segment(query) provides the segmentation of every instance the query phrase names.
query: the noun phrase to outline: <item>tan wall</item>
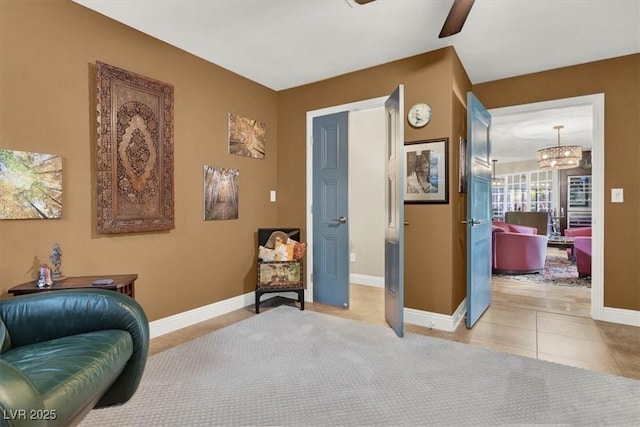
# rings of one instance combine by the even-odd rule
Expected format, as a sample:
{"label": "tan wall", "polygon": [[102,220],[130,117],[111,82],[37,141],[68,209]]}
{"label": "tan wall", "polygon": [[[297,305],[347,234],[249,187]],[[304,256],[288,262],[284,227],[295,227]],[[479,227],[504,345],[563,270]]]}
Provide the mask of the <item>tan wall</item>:
{"label": "tan wall", "polygon": [[[304,226],[306,208],[305,180],[299,178],[305,177],[306,147],[306,112],[319,109],[389,95],[400,83],[405,85],[405,112],[413,104],[423,101],[429,103],[433,110],[433,119],[425,128],[413,129],[405,123],[405,141],[412,141],[445,137],[450,138],[449,156],[457,163],[458,141],[451,138],[452,124],[452,66],[455,56],[453,49],[445,48],[440,50],[356,72],[308,85],[279,92],[278,97],[279,164],[278,173],[279,191],[286,203],[278,206],[280,222]],[[456,163],[452,163],[449,170],[451,203],[436,205],[408,205],[405,209],[405,219],[412,224],[406,227],[405,240],[405,305],[411,308],[447,314],[452,313],[452,247],[451,230],[455,221],[459,223]]]}
{"label": "tan wall", "polygon": [[[605,189],[604,256],[604,301],[606,307],[640,310],[640,224],[638,220],[640,213],[640,169],[638,165],[640,161],[640,54],[627,56],[492,82],[474,85],[472,89],[487,108],[495,108],[592,94],[605,93]],[[612,204],[609,197],[611,188],[624,188],[625,200],[623,204]]]}
{"label": "tan wall", "polygon": [[[62,220],[0,220],[0,295],[12,285],[35,278],[35,266],[48,260],[53,243],[59,242],[63,250],[62,269],[68,275],[138,273],[137,296],[152,320],[250,292],[255,286],[255,230],[262,226],[305,226],[306,111],[388,95],[399,84],[405,84],[405,109],[419,101],[427,101],[434,109],[433,121],[421,130],[405,126],[406,141],[450,137],[449,205],[414,205],[406,207],[406,218],[411,221],[406,243],[407,263],[406,307],[450,315],[464,297],[464,233],[458,222],[465,217],[466,198],[457,193],[458,135],[465,135],[465,94],[470,84],[453,50],[448,48],[277,93],[66,0],[35,2],[5,0],[0,2],[0,147],[60,154],[63,158],[64,211]],[[93,64],[98,60],[175,85],[175,179],[176,229],[169,232],[108,236],[96,234],[94,153],[95,137],[95,89]],[[640,310],[640,231],[638,223],[640,184],[640,119],[640,55],[625,57],[477,85],[473,89],[487,108],[491,108],[605,92],[605,192],[614,187],[625,188],[625,204],[611,204],[605,196],[605,306]],[[204,164],[240,169],[240,220],[202,221],[202,169]],[[257,160],[227,155],[227,113],[234,112],[266,122],[268,128],[267,159]],[[278,189],[278,203],[269,203],[270,189]]]}
{"label": "tan wall", "polygon": [[[273,91],[120,24],[67,0],[32,1],[4,0],[0,2],[0,148],[60,154],[63,159],[63,218],[56,220],[0,220],[0,293],[5,297],[8,287],[37,277],[34,268],[41,262],[48,262],[53,243],[58,241],[63,251],[62,270],[66,275],[137,273],[136,296],[152,320],[253,291],[255,284],[255,231],[259,226],[277,226],[277,205],[269,202],[269,189],[276,189],[277,145],[276,118],[277,94]],[[96,113],[94,64],[97,60],[172,84],[175,89],[175,229],[167,232],[120,235],[96,235],[94,154]],[[203,169],[204,165],[239,168],[240,173],[239,220],[203,221]],[[268,130],[267,159],[257,160],[227,154],[227,115],[230,111],[265,122]]]}

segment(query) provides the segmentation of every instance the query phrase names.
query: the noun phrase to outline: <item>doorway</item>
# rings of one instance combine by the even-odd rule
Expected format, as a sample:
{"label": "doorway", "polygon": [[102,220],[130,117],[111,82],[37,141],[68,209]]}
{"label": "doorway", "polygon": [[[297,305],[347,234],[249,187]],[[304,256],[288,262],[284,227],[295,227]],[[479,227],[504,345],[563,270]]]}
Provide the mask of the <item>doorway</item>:
{"label": "doorway", "polygon": [[[350,113],[349,130],[349,179],[350,195],[352,187],[360,186],[377,172],[365,169],[353,177],[353,170],[357,170],[377,156],[377,148],[381,148],[380,162],[371,162],[373,167],[377,167],[381,177],[379,182],[384,182],[384,106],[388,96],[361,101],[307,112],[307,161],[306,165],[307,241],[307,266],[306,270],[307,288],[307,298],[314,296],[313,285],[313,248],[314,244],[312,207],[313,201],[313,150],[312,139],[314,118],[345,112]],[[361,191],[353,198],[349,195],[349,211],[346,224],[349,231],[349,264],[363,264],[367,260],[367,264],[378,261],[382,269],[369,274],[364,274],[370,266],[362,265],[363,270],[357,270],[350,278],[371,286],[384,287],[384,190],[377,192],[373,188]],[[380,217],[379,227],[375,227],[365,242],[352,243],[351,232],[361,233],[370,224],[375,223],[378,213]],[[373,214],[373,218],[365,216],[366,209],[372,210],[379,201],[378,211]],[[377,147],[370,147],[369,156],[358,162],[357,157],[367,155],[366,141]],[[362,130],[368,126],[358,124],[363,122],[372,123],[371,130]],[[361,250],[362,257],[355,250]],[[359,203],[357,208],[351,205]],[[352,127],[352,118],[355,119]],[[372,193],[366,190],[374,190]]]}
{"label": "doorway", "polygon": [[493,117],[522,114],[571,107],[589,107],[591,111],[592,136],[592,187],[593,195],[592,218],[592,264],[591,287],[591,300],[590,315],[593,319],[602,320],[604,312],[604,267],[603,263],[604,257],[604,115],[604,94],[590,95],[549,101],[494,109],[490,111]]}

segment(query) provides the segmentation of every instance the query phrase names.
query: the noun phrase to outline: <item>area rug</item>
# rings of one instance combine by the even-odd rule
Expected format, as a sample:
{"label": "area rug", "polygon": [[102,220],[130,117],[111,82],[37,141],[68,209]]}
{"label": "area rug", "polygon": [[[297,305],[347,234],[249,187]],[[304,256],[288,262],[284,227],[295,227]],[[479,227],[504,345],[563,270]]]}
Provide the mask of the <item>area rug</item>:
{"label": "area rug", "polygon": [[516,275],[498,274],[494,274],[494,276],[516,281],[536,283],[548,285],[591,288],[591,279],[578,277],[576,265],[570,261],[564,253],[556,254],[548,253],[545,262],[545,267],[543,273]]}
{"label": "area rug", "polygon": [[490,350],[451,341],[409,333],[401,339],[389,328],[285,306],[281,306],[150,357],[138,391],[128,403],[115,407],[92,410],[80,426],[332,426],[515,425],[531,424],[594,425],[640,425],[640,381]]}

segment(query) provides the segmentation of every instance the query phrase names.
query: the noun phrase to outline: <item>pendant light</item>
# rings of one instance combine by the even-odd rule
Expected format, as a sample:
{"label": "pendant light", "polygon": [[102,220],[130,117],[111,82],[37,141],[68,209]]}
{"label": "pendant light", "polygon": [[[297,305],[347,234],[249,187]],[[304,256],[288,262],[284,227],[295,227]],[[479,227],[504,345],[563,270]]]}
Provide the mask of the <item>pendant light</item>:
{"label": "pendant light", "polygon": [[538,164],[541,169],[568,169],[578,167],[582,158],[582,150],[580,146],[561,146],[560,141],[560,131],[564,126],[562,125],[554,126],[558,134],[558,144],[555,146],[544,148],[537,151],[537,158]]}
{"label": "pendant light", "polygon": [[497,160],[493,159],[492,158],[493,166],[493,174],[491,184],[492,187],[503,187],[504,185],[504,179],[502,178],[496,178],[496,164]]}

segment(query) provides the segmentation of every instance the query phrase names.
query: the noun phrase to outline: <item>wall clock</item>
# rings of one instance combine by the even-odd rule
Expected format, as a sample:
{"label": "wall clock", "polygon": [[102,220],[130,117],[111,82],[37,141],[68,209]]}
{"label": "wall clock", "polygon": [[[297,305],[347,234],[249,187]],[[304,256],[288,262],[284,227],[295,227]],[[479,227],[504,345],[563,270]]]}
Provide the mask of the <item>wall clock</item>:
{"label": "wall clock", "polygon": [[417,103],[411,107],[408,113],[407,118],[410,125],[414,127],[422,127],[429,123],[432,115],[432,109],[428,104],[424,103]]}

